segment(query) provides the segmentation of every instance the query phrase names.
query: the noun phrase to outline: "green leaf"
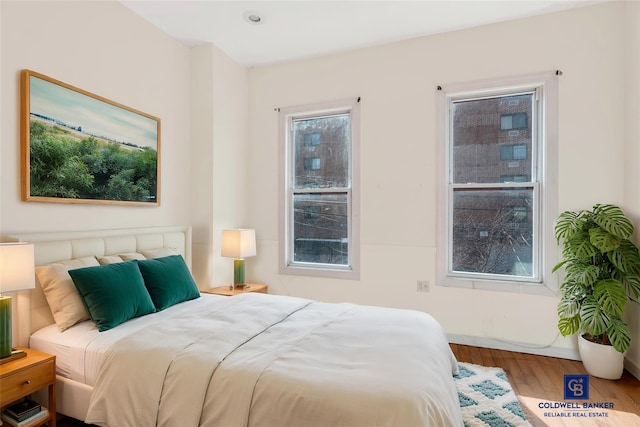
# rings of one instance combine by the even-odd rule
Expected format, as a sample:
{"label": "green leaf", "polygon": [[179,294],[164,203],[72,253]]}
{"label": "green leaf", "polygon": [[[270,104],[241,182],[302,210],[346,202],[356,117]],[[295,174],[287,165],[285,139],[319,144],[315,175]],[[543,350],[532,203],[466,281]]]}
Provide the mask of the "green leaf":
{"label": "green leaf", "polygon": [[560,332],[563,336],[566,336],[574,334],[578,332],[580,328],[580,315],[575,316],[570,318],[560,318],[558,322],[558,328]]}
{"label": "green leaf", "polygon": [[618,248],[620,245],[621,239],[605,230],[601,228],[595,227],[589,230],[589,235],[591,243],[602,252],[608,252]]}
{"label": "green leaf", "polygon": [[560,285],[560,289],[563,295],[562,298],[576,300],[580,303],[585,299],[587,295],[592,293],[590,286],[586,286],[576,282],[570,281],[565,281]]}
{"label": "green leaf", "polygon": [[598,253],[598,249],[591,243],[588,231],[579,231],[573,235],[570,239],[564,241],[563,258],[570,258],[574,257],[584,259],[590,258]]}
{"label": "green leaf", "polygon": [[594,296],[602,310],[610,316],[621,316],[628,299],[623,286],[622,283],[615,279],[605,279],[597,282],[594,288]]}
{"label": "green leaf", "polygon": [[584,302],[580,310],[580,317],[582,320],[582,329],[592,335],[600,335],[606,332],[609,321],[609,316],[602,310],[594,296],[590,295]]}
{"label": "green leaf", "polygon": [[607,253],[607,256],[610,262],[619,270],[625,273],[635,273],[640,265],[640,254],[637,247],[631,242],[627,240],[623,240],[618,248]]}
{"label": "green leaf", "polygon": [[639,302],[640,296],[640,276],[631,274],[633,275],[622,275],[618,278],[622,283],[625,290],[627,296],[634,301]]}
{"label": "green leaf", "polygon": [[619,352],[624,353],[629,349],[631,341],[631,335],[630,330],[627,324],[618,317],[612,319],[610,326],[607,330],[607,334],[610,341],[613,347]]}
{"label": "green leaf", "polygon": [[570,318],[574,317],[578,315],[580,310],[580,305],[578,300],[574,298],[570,298],[563,297],[558,304],[557,311],[559,318]]}
{"label": "green leaf", "polygon": [[552,270],[552,273],[554,273],[559,269],[566,263],[570,260],[563,260],[554,266]]}
{"label": "green leaf", "polygon": [[576,282],[580,284],[590,286],[597,281],[600,271],[600,267],[583,262],[575,262],[570,264],[566,268],[566,280]]}
{"label": "green leaf", "polygon": [[633,233],[634,229],[633,223],[627,218],[621,208],[617,206],[608,204],[598,204],[594,206],[592,220],[602,228],[612,234],[622,239],[626,239]]}
{"label": "green leaf", "polygon": [[582,221],[580,218],[580,213],[569,211],[565,211],[559,215],[556,221],[554,228],[554,234],[556,239],[559,244],[561,240],[565,240],[571,238],[573,234],[580,230],[582,226]]}

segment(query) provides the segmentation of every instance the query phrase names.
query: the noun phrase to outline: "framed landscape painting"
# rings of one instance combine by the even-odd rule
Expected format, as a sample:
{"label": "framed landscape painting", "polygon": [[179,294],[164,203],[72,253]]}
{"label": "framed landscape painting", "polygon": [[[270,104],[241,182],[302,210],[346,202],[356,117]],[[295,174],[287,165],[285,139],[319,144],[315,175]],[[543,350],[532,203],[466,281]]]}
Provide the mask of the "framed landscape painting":
{"label": "framed landscape painting", "polygon": [[42,202],[116,204],[158,206],[160,202],[160,119],[98,96],[30,70],[23,70],[21,74],[21,186],[22,200]]}

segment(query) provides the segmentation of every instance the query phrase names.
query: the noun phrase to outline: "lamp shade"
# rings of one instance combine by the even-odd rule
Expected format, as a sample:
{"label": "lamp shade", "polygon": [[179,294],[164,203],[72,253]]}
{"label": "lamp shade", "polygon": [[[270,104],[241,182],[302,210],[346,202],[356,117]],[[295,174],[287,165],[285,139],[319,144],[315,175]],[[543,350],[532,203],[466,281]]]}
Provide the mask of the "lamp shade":
{"label": "lamp shade", "polygon": [[33,244],[23,243],[2,243],[0,246],[0,293],[29,289],[35,288],[34,248]]}
{"label": "lamp shade", "polygon": [[222,257],[242,258],[251,257],[256,255],[256,250],[255,229],[236,229],[234,230],[223,230],[222,234],[221,253]]}

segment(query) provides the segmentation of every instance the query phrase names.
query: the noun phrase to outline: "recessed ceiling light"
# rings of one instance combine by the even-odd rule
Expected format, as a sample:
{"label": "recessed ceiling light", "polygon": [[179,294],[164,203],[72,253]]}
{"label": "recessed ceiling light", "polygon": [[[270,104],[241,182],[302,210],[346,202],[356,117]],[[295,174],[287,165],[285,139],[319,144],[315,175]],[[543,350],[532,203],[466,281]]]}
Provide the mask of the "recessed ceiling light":
{"label": "recessed ceiling light", "polygon": [[248,23],[256,25],[257,24],[262,24],[264,21],[260,13],[256,11],[245,11],[243,15],[244,18]]}

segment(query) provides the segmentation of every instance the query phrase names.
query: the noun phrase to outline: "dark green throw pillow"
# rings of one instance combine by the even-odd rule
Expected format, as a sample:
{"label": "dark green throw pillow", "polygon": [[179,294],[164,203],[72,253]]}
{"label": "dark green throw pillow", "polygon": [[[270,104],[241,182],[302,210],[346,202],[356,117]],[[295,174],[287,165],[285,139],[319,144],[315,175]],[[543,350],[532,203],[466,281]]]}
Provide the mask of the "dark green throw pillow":
{"label": "dark green throw pillow", "polygon": [[70,275],[78,291],[91,318],[95,323],[100,332],[108,330],[133,318],[157,311],[146,288],[141,274],[135,261],[128,262],[69,270]]}
{"label": "dark green throw pillow", "polygon": [[137,261],[139,269],[143,276],[145,285],[153,301],[157,310],[162,310],[175,304],[199,297],[200,293],[194,280],[184,260],[181,255],[175,255],[164,257]]}

